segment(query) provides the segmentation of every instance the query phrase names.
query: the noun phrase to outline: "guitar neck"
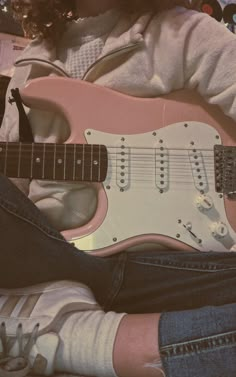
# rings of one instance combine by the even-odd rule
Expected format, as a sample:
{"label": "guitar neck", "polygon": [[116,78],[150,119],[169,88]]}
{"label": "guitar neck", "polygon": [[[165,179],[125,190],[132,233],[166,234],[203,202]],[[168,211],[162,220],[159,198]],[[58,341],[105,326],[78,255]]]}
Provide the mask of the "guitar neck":
{"label": "guitar neck", "polygon": [[106,147],[102,145],[74,144],[33,143],[16,143],[0,142],[0,172],[5,175],[12,178],[24,178],[48,180],[72,181],[103,182],[107,174],[108,156]]}

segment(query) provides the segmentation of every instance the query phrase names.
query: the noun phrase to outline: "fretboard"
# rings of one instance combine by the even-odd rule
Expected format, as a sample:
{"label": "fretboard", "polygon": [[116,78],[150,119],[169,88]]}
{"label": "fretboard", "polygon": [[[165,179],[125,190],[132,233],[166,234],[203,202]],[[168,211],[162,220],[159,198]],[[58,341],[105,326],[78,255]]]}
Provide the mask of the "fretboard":
{"label": "fretboard", "polygon": [[106,146],[100,145],[78,144],[27,143],[14,143],[0,142],[0,172],[5,175],[14,178],[24,178],[48,180],[73,181],[102,182],[106,179],[107,172],[108,159]]}

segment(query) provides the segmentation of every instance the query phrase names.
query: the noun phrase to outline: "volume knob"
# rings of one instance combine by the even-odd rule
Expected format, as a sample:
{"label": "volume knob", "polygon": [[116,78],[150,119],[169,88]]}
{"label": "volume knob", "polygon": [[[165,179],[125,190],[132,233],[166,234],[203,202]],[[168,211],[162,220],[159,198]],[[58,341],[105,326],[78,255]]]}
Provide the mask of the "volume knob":
{"label": "volume knob", "polygon": [[197,208],[201,211],[205,211],[210,210],[213,206],[213,201],[211,197],[207,195],[201,195],[197,197],[196,202]]}
{"label": "volume knob", "polygon": [[211,231],[214,238],[218,239],[223,238],[228,234],[228,230],[227,225],[222,222],[215,222],[217,223],[213,223],[211,227]]}

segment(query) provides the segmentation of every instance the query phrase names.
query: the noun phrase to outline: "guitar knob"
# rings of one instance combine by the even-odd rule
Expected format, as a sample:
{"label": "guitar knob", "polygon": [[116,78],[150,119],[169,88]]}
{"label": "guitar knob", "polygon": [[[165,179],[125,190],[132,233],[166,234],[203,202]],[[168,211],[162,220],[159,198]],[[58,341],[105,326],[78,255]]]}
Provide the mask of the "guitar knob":
{"label": "guitar knob", "polygon": [[206,195],[199,195],[196,200],[196,204],[197,208],[201,211],[206,211],[210,210],[213,206],[213,201],[211,197]]}
{"label": "guitar knob", "polygon": [[211,227],[211,232],[214,238],[219,239],[224,238],[228,233],[228,229],[226,225],[222,222],[215,222],[217,223],[213,223]]}

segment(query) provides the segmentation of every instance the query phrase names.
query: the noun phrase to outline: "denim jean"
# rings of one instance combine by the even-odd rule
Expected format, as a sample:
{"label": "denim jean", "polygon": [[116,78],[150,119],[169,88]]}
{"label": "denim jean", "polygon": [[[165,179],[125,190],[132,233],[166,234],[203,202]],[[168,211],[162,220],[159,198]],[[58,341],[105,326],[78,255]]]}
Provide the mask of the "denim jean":
{"label": "denim jean", "polygon": [[1,239],[0,260],[1,269],[0,278],[0,286],[6,288],[21,287],[46,281],[59,280],[76,280],[86,284],[92,289],[97,300],[105,310],[132,313],[145,313],[158,312],[162,313],[159,329],[159,339],[160,351],[165,372],[167,377],[236,377],[236,303],[236,253],[208,253],[169,251],[123,252],[115,256],[104,258],[96,257],[79,250],[64,240],[60,233],[51,227],[47,220],[26,196],[19,191],[6,177],[0,176],[0,235]]}

